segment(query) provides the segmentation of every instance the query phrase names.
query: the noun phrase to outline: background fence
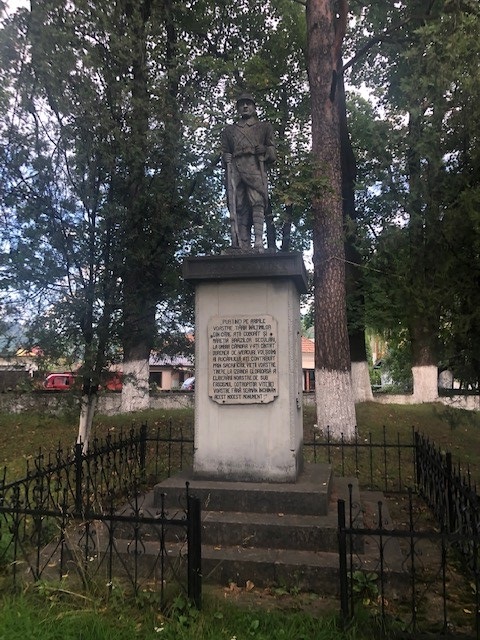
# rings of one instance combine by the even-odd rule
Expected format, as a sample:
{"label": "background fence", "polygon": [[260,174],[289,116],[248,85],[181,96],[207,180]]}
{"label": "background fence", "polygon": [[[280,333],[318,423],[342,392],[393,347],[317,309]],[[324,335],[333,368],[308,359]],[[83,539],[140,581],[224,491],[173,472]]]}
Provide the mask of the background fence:
{"label": "background fence", "polygon": [[14,586],[26,579],[61,579],[76,577],[86,586],[102,584],[113,590],[116,579],[132,587],[135,594],[141,589],[155,589],[163,600],[166,586],[173,585],[182,588],[199,606],[201,595],[200,502],[185,489],[185,497],[172,514],[166,511],[163,497],[160,505],[148,504],[145,490],[149,481],[158,480],[175,470],[182,468],[185,458],[184,447],[193,443],[168,429],[168,433],[150,432],[144,424],[140,429],[108,437],[103,441],[93,440],[87,453],[83,454],[81,443],[68,450],[58,446],[53,454],[40,453],[28,464],[24,477],[8,483],[6,469],[0,482],[0,566],[7,570]]}
{"label": "background fence", "polygon": [[[411,444],[388,444],[385,439],[370,450],[370,442],[365,442],[367,453],[358,443],[344,444],[344,452],[336,452],[342,469],[358,460],[357,471],[361,466],[361,456],[376,459],[385,471],[379,483],[370,471],[371,465],[365,467],[368,471],[364,487],[382,487],[385,493],[369,508],[354,501],[351,487],[348,501],[338,500],[338,520],[340,603],[343,619],[347,624],[361,610],[368,613],[377,632],[388,638],[402,637],[417,638],[429,633],[458,638],[480,638],[480,578],[479,567],[480,503],[468,469],[463,472],[458,464],[453,465],[451,453],[443,453],[419,433],[413,431]],[[376,497],[376,492],[369,492],[370,497]],[[357,448],[364,453],[357,456]]]}
{"label": "background fence", "polygon": [[409,488],[415,485],[417,460],[415,454],[416,441],[414,427],[407,438],[402,439],[399,433],[392,433],[384,426],[382,438],[378,441],[374,441],[371,432],[361,437],[356,430],[353,440],[345,440],[342,434],[340,440],[333,439],[331,431],[327,429],[326,433],[316,435],[313,440],[304,443],[305,456],[306,460],[314,462],[325,462],[332,465],[334,474],[343,477],[354,477],[358,479],[362,488],[366,490],[380,490],[386,493],[408,492]]}

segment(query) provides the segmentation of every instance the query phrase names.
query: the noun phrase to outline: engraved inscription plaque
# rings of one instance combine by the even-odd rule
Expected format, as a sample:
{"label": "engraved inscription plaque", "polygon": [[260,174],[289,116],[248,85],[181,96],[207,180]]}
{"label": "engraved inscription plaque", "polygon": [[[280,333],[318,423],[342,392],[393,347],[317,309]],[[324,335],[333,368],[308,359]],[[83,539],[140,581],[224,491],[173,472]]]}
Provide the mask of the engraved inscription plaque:
{"label": "engraved inscription plaque", "polygon": [[208,323],[209,351],[209,396],[218,404],[247,404],[272,402],[278,394],[277,335],[277,322],[271,315],[260,315],[256,316],[214,316]]}

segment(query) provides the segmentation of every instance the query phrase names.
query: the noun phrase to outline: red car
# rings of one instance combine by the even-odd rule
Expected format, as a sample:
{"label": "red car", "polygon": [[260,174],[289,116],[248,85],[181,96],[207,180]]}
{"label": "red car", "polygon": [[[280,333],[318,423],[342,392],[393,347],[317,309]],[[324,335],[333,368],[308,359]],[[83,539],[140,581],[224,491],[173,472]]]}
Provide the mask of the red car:
{"label": "red car", "polygon": [[48,375],[43,384],[43,385],[46,390],[59,391],[63,391],[70,390],[74,386],[75,382],[77,376],[71,373],[53,373]]}

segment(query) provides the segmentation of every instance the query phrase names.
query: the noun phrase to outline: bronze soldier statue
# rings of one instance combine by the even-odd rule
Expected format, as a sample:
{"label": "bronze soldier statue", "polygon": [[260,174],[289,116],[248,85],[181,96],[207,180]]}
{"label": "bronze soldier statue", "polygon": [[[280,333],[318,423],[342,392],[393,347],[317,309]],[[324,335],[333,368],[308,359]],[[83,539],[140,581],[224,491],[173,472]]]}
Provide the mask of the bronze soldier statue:
{"label": "bronze soldier statue", "polygon": [[222,162],[226,172],[227,192],[231,223],[232,246],[247,249],[251,248],[251,232],[253,224],[254,236],[254,248],[263,251],[263,233],[265,214],[268,204],[267,167],[273,163],[276,157],[273,127],[269,122],[261,122],[257,117],[255,99],[249,94],[241,94],[237,100],[238,121],[232,125],[226,126],[222,133]]}

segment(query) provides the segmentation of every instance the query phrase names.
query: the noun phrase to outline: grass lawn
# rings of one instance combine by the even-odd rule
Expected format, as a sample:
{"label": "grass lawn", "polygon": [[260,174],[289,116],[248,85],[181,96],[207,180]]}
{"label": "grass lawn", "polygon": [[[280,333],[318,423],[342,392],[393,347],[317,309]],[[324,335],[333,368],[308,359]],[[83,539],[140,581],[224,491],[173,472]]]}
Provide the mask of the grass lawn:
{"label": "grass lawn", "polygon": [[[142,593],[134,600],[114,590],[107,601],[96,594],[74,594],[57,586],[42,583],[31,587],[15,598],[8,594],[0,595],[0,640],[110,640],[164,638],[171,640],[237,640],[283,638],[290,640],[356,639],[361,640],[374,637],[370,619],[364,630],[360,622],[347,632],[338,627],[338,602],[325,600],[314,594],[293,594],[280,590],[241,589],[204,587],[204,608],[199,613],[182,599],[176,599],[168,612],[159,612],[154,593]],[[416,428],[443,450],[452,451],[454,463],[470,468],[473,478],[480,480],[480,417],[477,413],[451,409],[439,404],[413,405],[406,406],[365,403],[357,407],[359,438],[366,439],[370,433],[373,441],[404,439],[411,439],[412,427]],[[27,414],[0,414],[2,441],[0,452],[1,464],[8,467],[9,480],[24,474],[26,462],[35,456],[40,448],[46,457],[61,443],[65,447],[73,446],[76,438],[77,418],[74,414],[54,417],[31,412]],[[94,429],[98,437],[147,422],[152,427],[162,427],[170,423],[187,431],[193,424],[193,410],[157,410],[111,417],[97,416]],[[316,432],[314,407],[306,407],[304,414],[305,441],[312,440]]]}
{"label": "grass lawn", "polygon": [[[23,475],[25,471],[27,462],[33,458],[41,450],[44,455],[54,453],[59,443],[64,447],[69,447],[75,445],[78,429],[78,416],[72,412],[62,415],[49,415],[44,413],[31,411],[27,413],[0,413],[0,431],[2,435],[2,442],[0,448],[0,466],[7,466],[9,479],[14,479]],[[193,423],[193,411],[187,409],[173,411],[155,410],[132,414],[123,414],[116,416],[96,416],[93,429],[93,435],[103,439],[107,434],[130,429],[132,425],[140,425],[146,421],[150,427],[167,425],[171,422],[177,427],[185,427],[191,430]]]}
{"label": "grass lawn", "polygon": [[341,631],[337,615],[318,606],[318,596],[300,595],[284,600],[282,595],[265,597],[260,604],[258,598],[242,597],[240,601],[237,596],[205,589],[204,605],[201,611],[194,609],[181,597],[177,598],[167,612],[160,612],[150,594],[141,594],[135,599],[128,599],[114,592],[109,601],[103,601],[91,596],[86,597],[44,585],[16,597],[6,596],[0,602],[0,638],[7,640],[130,640],[134,638],[149,640],[161,638],[165,640],[266,640],[272,639],[297,640],[360,640],[372,637],[371,630],[363,636],[358,627],[345,631]]}
{"label": "grass lawn", "polygon": [[[374,441],[382,441],[385,426],[387,439],[395,440],[398,434],[404,440],[411,438],[412,427],[416,428],[443,450],[450,450],[456,463],[470,467],[474,478],[480,481],[480,413],[450,408],[439,403],[415,405],[385,405],[371,402],[357,405],[357,420],[360,437],[365,438],[370,432]],[[9,477],[14,478],[23,474],[27,460],[32,458],[41,449],[44,455],[54,451],[60,442],[64,447],[75,444],[78,426],[78,417],[73,412],[63,416],[51,416],[36,411],[19,414],[0,413],[0,428],[2,435],[2,443],[0,449],[0,465],[8,467]],[[192,429],[194,417],[192,409],[176,410],[152,410],[134,414],[122,414],[115,416],[97,416],[94,423],[94,433],[100,437],[122,429],[128,429],[134,424],[139,425],[146,421],[150,427],[169,425],[170,420],[177,427]],[[304,423],[305,441],[313,440],[315,417],[314,407],[309,406],[304,409]]]}

